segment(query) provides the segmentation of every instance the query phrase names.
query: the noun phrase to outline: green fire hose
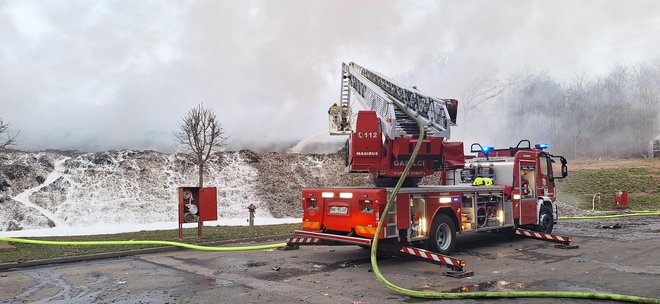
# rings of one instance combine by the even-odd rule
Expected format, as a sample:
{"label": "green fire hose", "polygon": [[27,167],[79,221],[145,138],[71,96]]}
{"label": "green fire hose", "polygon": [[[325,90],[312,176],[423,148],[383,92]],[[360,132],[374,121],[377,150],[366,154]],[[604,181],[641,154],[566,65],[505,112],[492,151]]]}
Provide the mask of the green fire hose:
{"label": "green fire hose", "polygon": [[660,215],[660,211],[634,211],[634,212],[622,214],[603,215],[585,216],[561,216],[557,219],[562,220],[569,220],[590,219],[602,219],[619,218],[624,217],[641,216],[645,216]]}
{"label": "green fire hose", "polygon": [[[382,230],[384,221],[379,221],[372,243],[371,254],[371,263],[375,276],[389,289],[395,292],[406,296],[418,298],[443,299],[472,299],[495,298],[578,298],[587,299],[610,300],[640,303],[660,303],[660,299],[647,298],[643,297],[626,295],[589,292],[549,291],[527,291],[505,292],[471,292],[463,293],[419,291],[404,288],[396,285],[387,280],[382,274],[379,269],[376,256],[380,234]],[[381,214],[387,214],[414,162],[421,147],[422,140],[425,132],[423,124],[409,111],[397,101],[391,98],[397,107],[404,111],[407,115],[416,121],[420,130],[418,140],[410,159],[405,168],[395,187],[389,196],[385,208]]]}
{"label": "green fire hose", "polygon": [[56,245],[79,246],[114,245],[158,245],[173,246],[197,250],[208,251],[239,251],[256,250],[277,248],[286,246],[288,243],[281,243],[261,245],[234,247],[220,247],[204,246],[184,243],[171,241],[136,240],[120,241],[53,241],[37,240],[14,238],[8,238],[0,237],[0,241],[20,243],[42,245]]}

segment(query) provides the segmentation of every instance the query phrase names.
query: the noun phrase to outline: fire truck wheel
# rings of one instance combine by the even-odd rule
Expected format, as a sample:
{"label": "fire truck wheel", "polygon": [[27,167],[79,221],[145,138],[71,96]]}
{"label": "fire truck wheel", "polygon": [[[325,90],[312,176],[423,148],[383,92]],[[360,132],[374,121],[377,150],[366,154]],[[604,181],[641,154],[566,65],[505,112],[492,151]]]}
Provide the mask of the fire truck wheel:
{"label": "fire truck wheel", "polygon": [[554,224],[553,213],[552,215],[552,210],[546,206],[541,206],[540,210],[539,219],[539,223],[536,228],[538,229],[535,229],[539,232],[550,234],[552,232]]}
{"label": "fire truck wheel", "polygon": [[434,219],[430,233],[429,242],[429,250],[442,254],[447,254],[451,253],[454,249],[456,244],[456,235],[455,226],[451,218],[444,214],[439,214]]}

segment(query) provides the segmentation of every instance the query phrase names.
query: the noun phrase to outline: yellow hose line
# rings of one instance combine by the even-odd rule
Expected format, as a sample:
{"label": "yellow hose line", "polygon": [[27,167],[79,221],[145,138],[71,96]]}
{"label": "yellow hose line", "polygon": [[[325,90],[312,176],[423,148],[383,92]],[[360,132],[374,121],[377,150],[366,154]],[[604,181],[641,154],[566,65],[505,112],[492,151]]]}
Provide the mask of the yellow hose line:
{"label": "yellow hose line", "polygon": [[[469,299],[492,298],[576,298],[621,301],[639,303],[660,303],[660,299],[647,298],[643,297],[615,294],[584,292],[552,291],[527,291],[505,292],[476,292],[458,293],[417,291],[400,287],[392,283],[385,278],[380,271],[377,262],[376,254],[379,240],[379,236],[383,228],[384,221],[379,221],[372,243],[371,254],[371,264],[375,275],[381,283],[394,292],[411,297],[420,298],[445,299]],[[414,162],[421,147],[422,140],[424,136],[424,127],[422,123],[403,106],[395,100],[392,101],[409,116],[417,121],[420,131],[419,139],[409,160],[404,170],[395,187],[389,196],[386,206],[381,214],[386,215],[395,199],[397,194],[410,170],[411,166]]]}
{"label": "yellow hose line", "polygon": [[0,237],[0,241],[19,243],[41,245],[87,246],[110,245],[156,245],[173,246],[197,250],[208,251],[237,251],[256,250],[277,248],[286,246],[288,243],[281,243],[261,245],[234,247],[217,247],[205,246],[169,241],[138,240],[118,241],[50,241],[15,238],[8,238]]}
{"label": "yellow hose line", "polygon": [[646,211],[642,212],[638,212],[621,214],[606,215],[586,216],[561,216],[557,219],[561,220],[584,219],[601,219],[618,218],[622,217],[643,216],[649,216],[660,215],[660,211]]}

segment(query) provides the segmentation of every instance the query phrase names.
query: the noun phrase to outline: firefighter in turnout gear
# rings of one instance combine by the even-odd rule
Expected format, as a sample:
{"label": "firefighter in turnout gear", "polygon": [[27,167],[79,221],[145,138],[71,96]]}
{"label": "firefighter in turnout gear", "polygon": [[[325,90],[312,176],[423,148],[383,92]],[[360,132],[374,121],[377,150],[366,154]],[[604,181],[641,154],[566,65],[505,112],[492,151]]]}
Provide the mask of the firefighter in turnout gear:
{"label": "firefighter in turnout gear", "polygon": [[342,130],[346,130],[349,124],[349,111],[348,104],[345,102],[343,102],[341,108],[341,112],[342,122],[340,128]]}
{"label": "firefighter in turnout gear", "polygon": [[333,123],[337,126],[338,129],[342,129],[341,128],[339,125],[338,117],[337,116],[339,109],[338,103],[336,102],[329,108],[328,113],[332,119]]}
{"label": "firefighter in turnout gear", "polygon": [[329,108],[328,113],[329,114],[333,116],[335,116],[338,111],[338,105],[336,101],[334,104],[333,102],[333,105]]}

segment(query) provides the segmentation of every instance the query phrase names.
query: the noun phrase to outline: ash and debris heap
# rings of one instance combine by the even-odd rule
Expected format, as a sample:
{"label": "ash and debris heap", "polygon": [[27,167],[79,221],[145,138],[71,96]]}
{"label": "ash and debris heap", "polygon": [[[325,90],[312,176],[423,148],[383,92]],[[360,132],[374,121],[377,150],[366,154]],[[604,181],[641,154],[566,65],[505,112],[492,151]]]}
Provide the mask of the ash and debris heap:
{"label": "ash and debris heap", "polygon": [[[183,154],[167,154],[154,151],[123,150],[94,153],[82,153],[49,150],[37,152],[7,151],[0,158],[0,231],[53,227],[58,223],[65,225],[82,227],[95,224],[142,223],[176,221],[176,190],[179,185],[195,185],[197,176],[194,164]],[[300,216],[300,192],[302,187],[320,187],[340,184],[347,186],[366,186],[371,184],[366,176],[349,175],[344,173],[344,161],[342,151],[330,154],[294,154],[243,150],[236,152],[220,152],[214,154],[206,171],[206,184],[218,187],[218,211],[220,220],[245,217],[245,206],[253,204],[263,211],[262,216],[279,218]],[[22,192],[25,197],[22,202],[19,196]]]}

